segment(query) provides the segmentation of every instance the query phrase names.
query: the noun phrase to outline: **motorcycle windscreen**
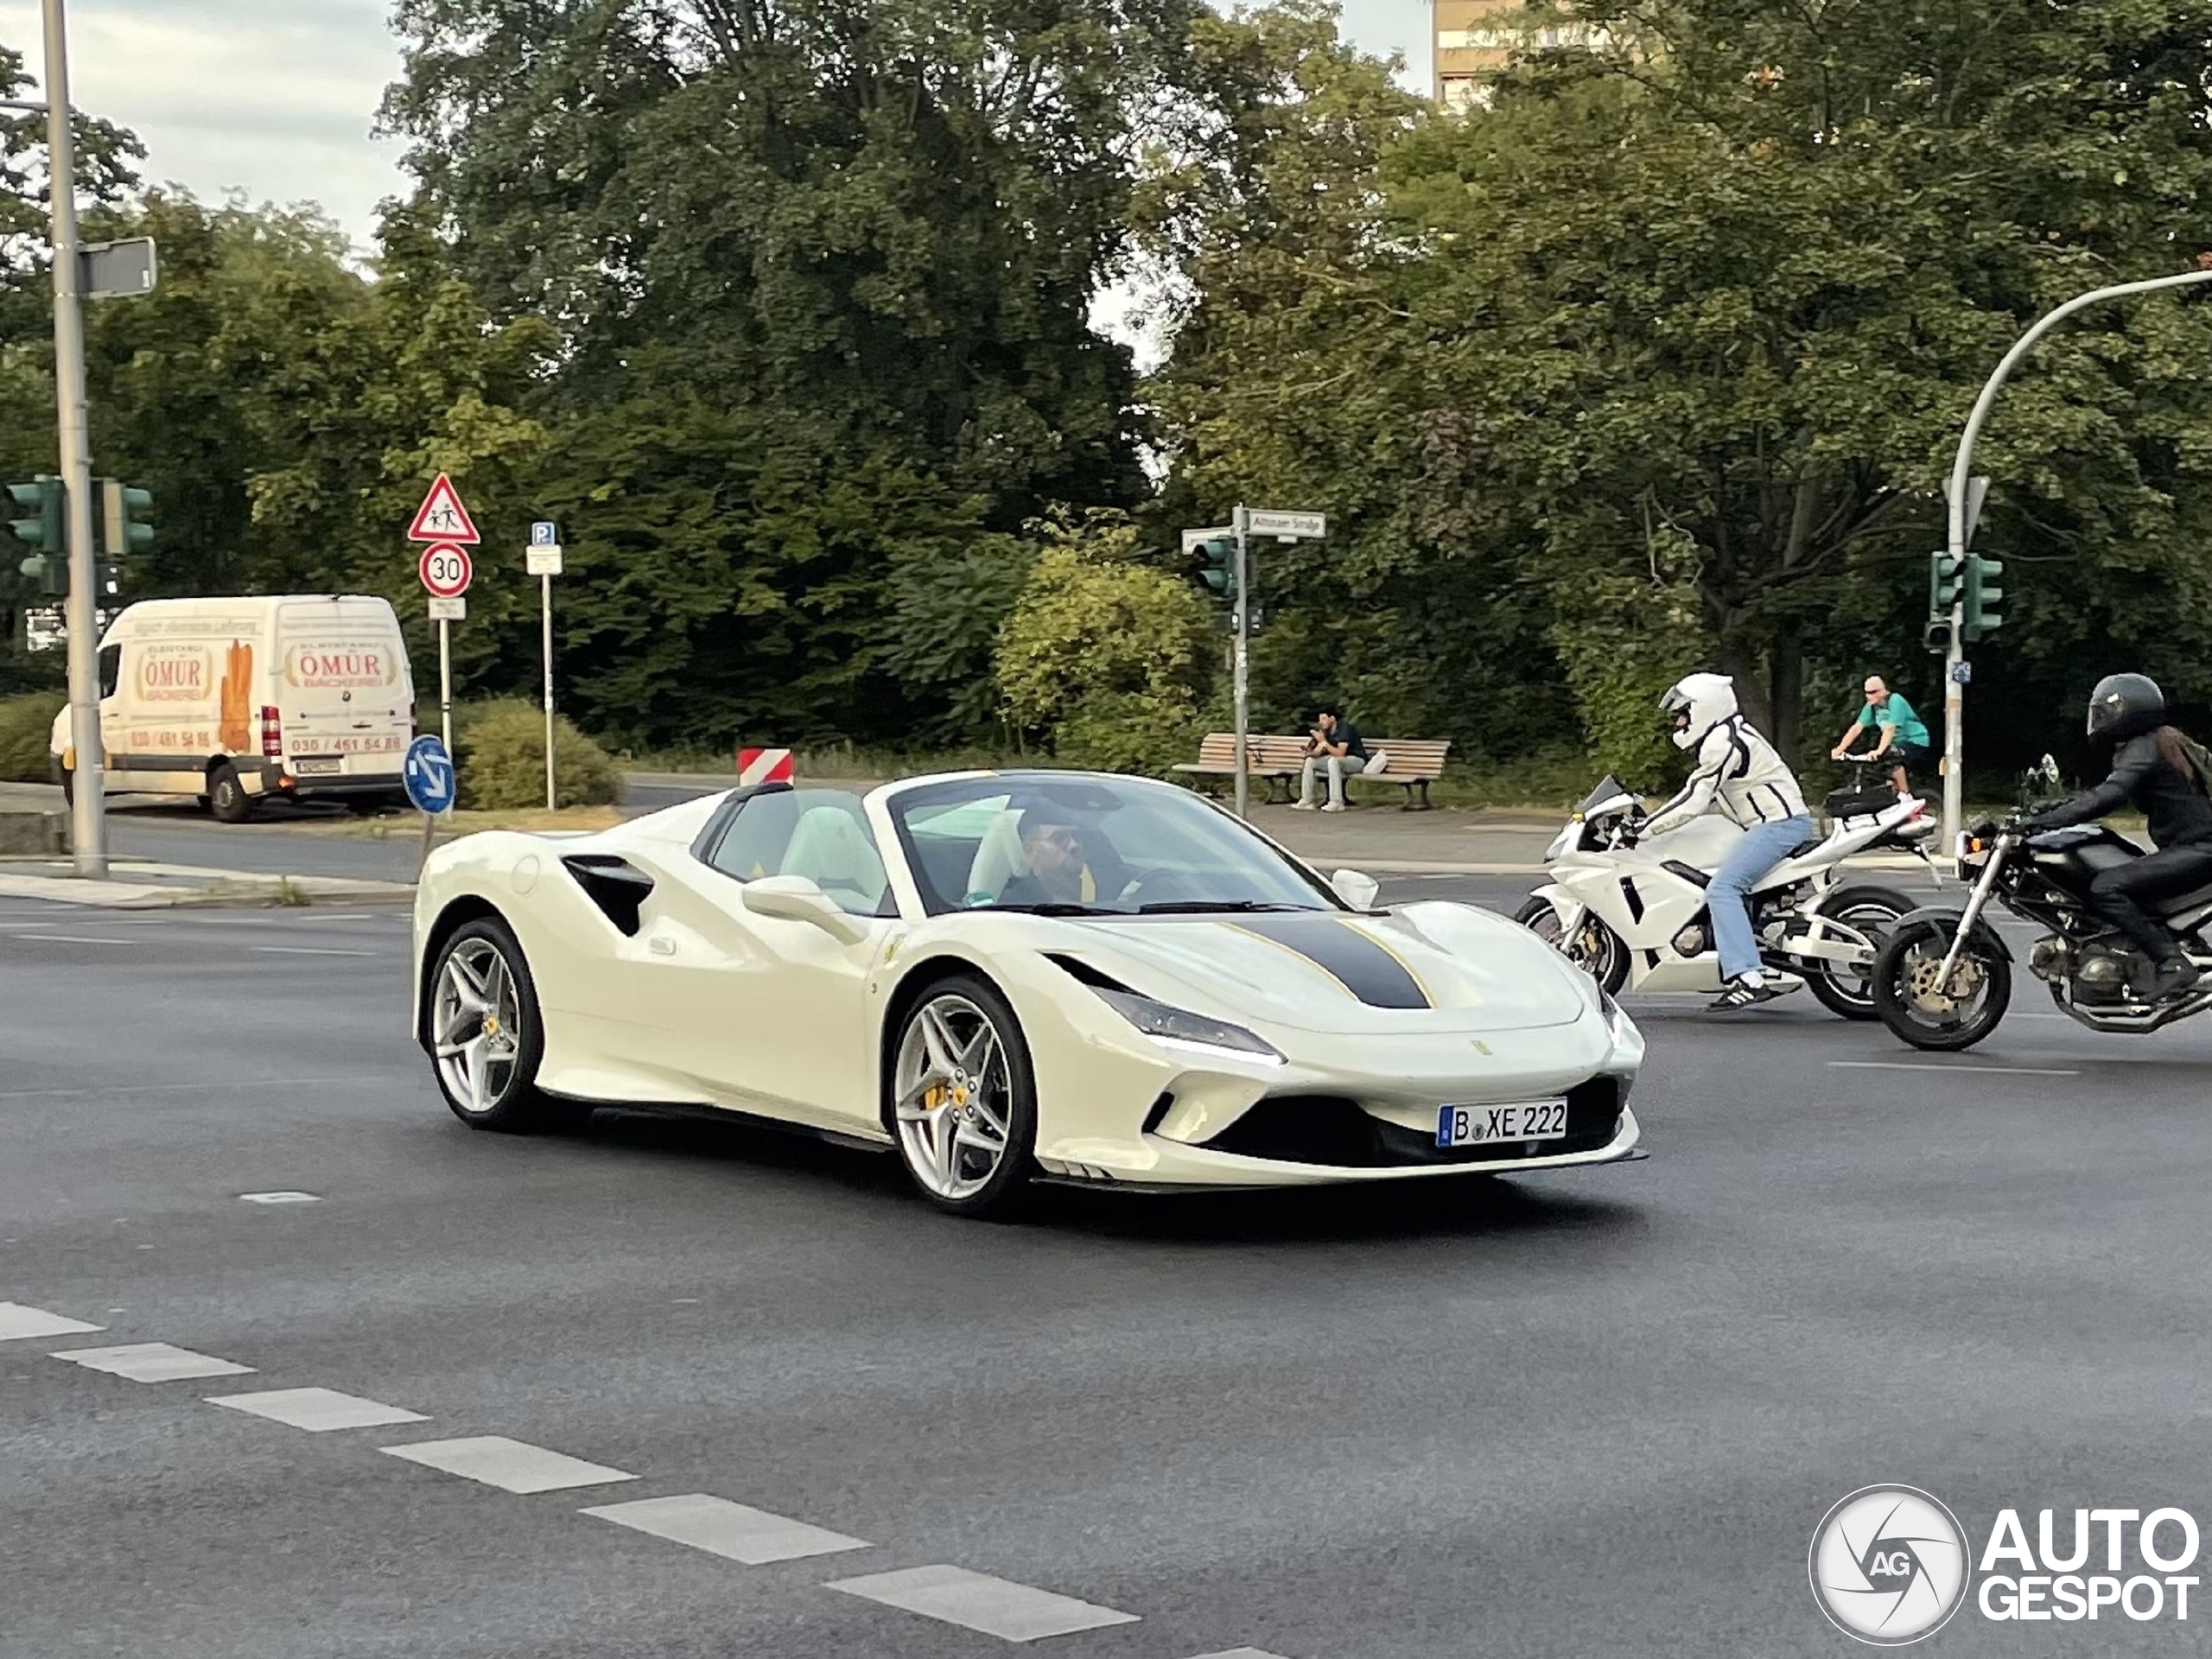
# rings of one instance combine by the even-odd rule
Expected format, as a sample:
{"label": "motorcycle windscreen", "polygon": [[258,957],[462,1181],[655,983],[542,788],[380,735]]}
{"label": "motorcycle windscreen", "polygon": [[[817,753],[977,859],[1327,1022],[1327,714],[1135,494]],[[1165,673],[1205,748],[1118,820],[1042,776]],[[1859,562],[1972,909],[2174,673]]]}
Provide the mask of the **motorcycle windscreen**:
{"label": "motorcycle windscreen", "polygon": [[1577,815],[1586,818],[1597,815],[1600,810],[1617,810],[1635,804],[1637,798],[1615,775],[1609,773],[1586,795],[1575,809]]}

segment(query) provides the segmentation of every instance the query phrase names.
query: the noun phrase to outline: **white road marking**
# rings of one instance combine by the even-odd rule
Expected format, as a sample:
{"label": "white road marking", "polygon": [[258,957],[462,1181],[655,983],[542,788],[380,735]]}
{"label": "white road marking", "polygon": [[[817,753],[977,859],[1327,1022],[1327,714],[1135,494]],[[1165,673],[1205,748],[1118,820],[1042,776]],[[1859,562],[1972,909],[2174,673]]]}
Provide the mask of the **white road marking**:
{"label": "white road marking", "polygon": [[429,1421],[426,1415],[321,1388],[303,1388],[206,1398],[208,1403],[253,1414],[308,1432],[320,1433],[340,1429],[386,1426]]}
{"label": "white road marking", "polygon": [[26,932],[17,931],[11,936],[20,939],[32,939],[46,942],[118,946],[128,946],[137,944],[136,940],[76,935],[69,935],[42,932]]}
{"label": "white road marking", "polygon": [[55,1352],[50,1357],[69,1361],[84,1367],[141,1382],[157,1382],[218,1376],[251,1374],[253,1369],[161,1342]]}
{"label": "white road marking", "polygon": [[865,1541],[701,1492],[587,1509],[582,1513],[751,1566],[870,1548]]}
{"label": "white road marking", "polygon": [[261,1205],[291,1205],[316,1203],[322,1201],[317,1195],[298,1191],[273,1191],[247,1193],[239,1195],[240,1201]]}
{"label": "white road marking", "polygon": [[1208,1655],[1198,1656],[1196,1659],[1283,1659],[1283,1656],[1250,1647],[1245,1647]]}
{"label": "white road marking", "polygon": [[381,1447],[383,1452],[512,1492],[522,1494],[632,1480],[636,1476],[497,1435]]}
{"label": "white road marking", "polygon": [[948,1565],[935,1565],[831,1582],[826,1587],[1010,1641],[1025,1641],[1139,1621],[1136,1616],[1096,1606],[1069,1598]]}
{"label": "white road marking", "polygon": [[1871,1069],[1932,1072],[2047,1077],[2075,1077],[2081,1075],[2077,1070],[2044,1068],[1959,1065],[1940,1062],[1910,1063],[1905,1062],[1833,1061],[1827,1064],[1833,1069]]}
{"label": "white road marking", "polygon": [[40,1309],[10,1302],[0,1302],[0,1341],[35,1338],[100,1332],[106,1327],[70,1319]]}
{"label": "white road marking", "polygon": [[264,945],[249,947],[257,953],[328,957],[367,957],[375,956],[380,953],[365,950],[325,948]]}

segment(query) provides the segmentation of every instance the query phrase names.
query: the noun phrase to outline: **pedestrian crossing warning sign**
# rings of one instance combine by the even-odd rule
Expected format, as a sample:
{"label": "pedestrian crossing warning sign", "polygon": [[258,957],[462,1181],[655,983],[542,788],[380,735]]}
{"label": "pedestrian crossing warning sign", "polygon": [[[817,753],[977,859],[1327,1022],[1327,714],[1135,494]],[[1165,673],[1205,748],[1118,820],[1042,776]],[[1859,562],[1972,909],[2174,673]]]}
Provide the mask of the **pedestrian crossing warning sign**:
{"label": "pedestrian crossing warning sign", "polygon": [[481,542],[478,532],[454,485],[446,474],[441,474],[423,503],[407,535],[414,542],[446,543],[474,545]]}

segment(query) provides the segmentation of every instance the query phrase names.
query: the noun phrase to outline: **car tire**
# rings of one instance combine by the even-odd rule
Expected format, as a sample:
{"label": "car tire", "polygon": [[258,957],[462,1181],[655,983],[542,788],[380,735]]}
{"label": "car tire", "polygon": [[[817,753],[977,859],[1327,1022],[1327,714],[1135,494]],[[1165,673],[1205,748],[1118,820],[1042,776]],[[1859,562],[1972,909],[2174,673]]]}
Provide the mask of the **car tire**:
{"label": "car tire", "polygon": [[543,1051],[543,1018],[526,959],[511,929],[493,916],[463,924],[441,947],[427,981],[424,1018],[434,1076],[451,1110],[472,1128],[512,1133],[555,1132],[577,1127],[591,1114],[588,1104],[547,1096],[536,1084]]}
{"label": "car tire", "polygon": [[207,798],[211,812],[218,821],[228,824],[240,824],[247,822],[255,815],[256,804],[254,798],[245,791],[234,767],[226,763],[212,773]]}
{"label": "car tire", "polygon": [[1033,1070],[1018,1020],[998,988],[976,975],[957,974],[931,982],[916,997],[900,1023],[887,1076],[885,1119],[910,1179],[930,1203],[947,1213],[974,1218],[1006,1219],[1020,1212],[1036,1174],[1037,1097]]}

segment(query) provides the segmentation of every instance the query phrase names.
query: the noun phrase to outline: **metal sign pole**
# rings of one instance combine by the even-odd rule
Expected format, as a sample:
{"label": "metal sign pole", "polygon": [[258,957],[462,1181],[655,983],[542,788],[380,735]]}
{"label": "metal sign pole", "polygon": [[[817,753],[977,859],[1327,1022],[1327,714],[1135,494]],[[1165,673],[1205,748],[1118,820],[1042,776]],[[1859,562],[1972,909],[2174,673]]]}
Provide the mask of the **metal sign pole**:
{"label": "metal sign pole", "polygon": [[553,639],[551,599],[552,577],[550,572],[542,575],[544,739],[547,808],[550,812],[557,809],[556,778],[554,694],[553,688]]}
{"label": "metal sign pole", "polygon": [[1248,690],[1249,649],[1248,559],[1247,555],[1249,515],[1245,505],[1238,504],[1233,519],[1236,546],[1236,589],[1234,610],[1234,652],[1232,673],[1236,754],[1235,810],[1240,819],[1249,818]]}
{"label": "metal sign pole", "polygon": [[74,159],[63,0],[42,0],[48,136],[59,460],[64,485],[68,589],[66,603],[67,663],[74,766],[72,836],[77,875],[103,880],[108,873],[104,818],[104,755],[98,667],[99,640],[83,328]]}
{"label": "metal sign pole", "polygon": [[442,723],[442,739],[448,756],[453,753],[452,698],[449,642],[450,621],[442,616],[438,622]]}

